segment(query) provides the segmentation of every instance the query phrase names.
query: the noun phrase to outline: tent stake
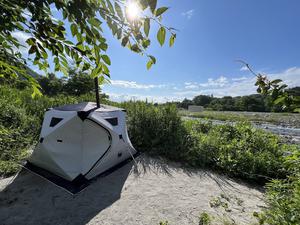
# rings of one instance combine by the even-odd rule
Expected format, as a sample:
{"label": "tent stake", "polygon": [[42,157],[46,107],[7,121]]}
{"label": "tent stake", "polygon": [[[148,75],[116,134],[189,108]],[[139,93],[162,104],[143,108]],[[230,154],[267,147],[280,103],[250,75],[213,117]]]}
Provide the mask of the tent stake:
{"label": "tent stake", "polygon": [[98,77],[94,78],[95,87],[95,91],[96,97],[97,108],[100,108],[100,103],[99,88]]}

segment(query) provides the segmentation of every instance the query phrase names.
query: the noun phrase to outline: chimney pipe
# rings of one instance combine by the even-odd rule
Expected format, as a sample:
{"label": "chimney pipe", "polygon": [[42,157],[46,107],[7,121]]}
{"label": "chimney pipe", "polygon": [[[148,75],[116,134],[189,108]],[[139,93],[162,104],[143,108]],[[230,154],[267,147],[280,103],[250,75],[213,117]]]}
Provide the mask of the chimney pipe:
{"label": "chimney pipe", "polygon": [[100,103],[99,88],[98,77],[94,78],[95,87],[95,91],[96,97],[97,108],[100,108]]}

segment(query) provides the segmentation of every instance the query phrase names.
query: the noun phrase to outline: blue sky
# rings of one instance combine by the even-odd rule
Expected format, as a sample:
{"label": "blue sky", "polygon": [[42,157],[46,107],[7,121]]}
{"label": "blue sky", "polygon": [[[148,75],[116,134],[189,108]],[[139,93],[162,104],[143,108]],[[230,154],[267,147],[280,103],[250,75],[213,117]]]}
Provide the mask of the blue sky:
{"label": "blue sky", "polygon": [[235,60],[242,59],[250,63],[256,71],[269,74],[271,78],[281,78],[291,86],[300,85],[300,0],[294,0],[194,0],[160,0],[158,6],[170,6],[169,10],[164,14],[163,23],[178,29],[175,45],[171,49],[167,45],[161,48],[157,43],[155,29],[151,33],[152,45],[148,52],[157,58],[157,63],[149,72],[146,68],[147,58],[133,53],[126,49],[122,48],[118,40],[114,39],[109,31],[105,28],[108,38],[109,48],[107,52],[112,61],[111,69],[111,84],[103,86],[103,91],[110,95],[111,99],[118,101],[133,99],[146,99],[159,102],[180,100],[202,94],[212,94],[216,96],[223,96],[230,95],[234,96],[255,93],[254,77],[242,68]]}

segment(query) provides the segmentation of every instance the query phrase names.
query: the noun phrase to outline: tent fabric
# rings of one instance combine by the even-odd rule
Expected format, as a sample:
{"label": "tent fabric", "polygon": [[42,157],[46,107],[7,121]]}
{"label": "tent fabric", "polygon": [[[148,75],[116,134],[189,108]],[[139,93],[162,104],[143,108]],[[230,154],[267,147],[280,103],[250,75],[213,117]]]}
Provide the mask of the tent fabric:
{"label": "tent fabric", "polygon": [[[71,182],[79,176],[83,176],[87,179],[91,179],[130,157],[137,152],[132,145],[128,136],[126,125],[126,112],[122,109],[102,104],[100,108],[95,108],[96,104],[91,102],[85,102],[77,104],[68,105],[51,109],[46,112],[43,123],[39,142],[29,160],[31,164],[40,167]],[[84,118],[81,116],[80,112],[87,112]]]}

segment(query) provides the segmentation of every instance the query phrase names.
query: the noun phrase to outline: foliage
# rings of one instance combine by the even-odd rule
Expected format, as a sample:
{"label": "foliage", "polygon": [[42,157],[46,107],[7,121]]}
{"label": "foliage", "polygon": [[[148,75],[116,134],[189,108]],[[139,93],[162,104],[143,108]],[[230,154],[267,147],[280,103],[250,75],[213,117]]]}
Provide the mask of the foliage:
{"label": "foliage", "polygon": [[300,147],[290,152],[284,158],[284,165],[289,174],[287,178],[282,180],[274,180],[267,184],[267,198],[268,208],[260,214],[254,214],[259,218],[260,224],[289,225],[293,225],[300,224]]}
{"label": "foliage", "polygon": [[204,106],[202,107],[207,107],[211,102],[214,99],[213,96],[203,95],[199,95],[193,98],[193,102],[195,105]]}
{"label": "foliage", "polygon": [[197,140],[196,144],[187,152],[185,160],[192,166],[213,168],[229,175],[259,182],[264,182],[272,178],[283,178],[286,174],[282,167],[282,155],[287,151],[294,148],[291,146],[282,144],[277,136],[259,129],[252,127],[249,123],[243,122],[233,125],[228,124],[222,125],[213,125],[209,122],[204,124],[198,121],[186,121],[186,126],[191,134],[193,139]]}
{"label": "foliage", "polygon": [[62,90],[66,93],[70,95],[75,95],[77,96],[85,94],[92,93],[94,89],[95,83],[94,85],[94,80],[86,73],[81,72],[83,71],[79,71],[74,69],[70,69],[68,73],[69,77],[64,85]]}
{"label": "foliage", "polygon": [[0,114],[0,176],[3,174],[9,175],[15,172],[18,167],[16,163],[17,162],[28,154],[26,150],[28,149],[33,142],[35,135],[34,130],[39,129],[39,124],[35,121],[33,117],[27,116],[25,110],[7,102],[4,100],[0,99],[0,105],[1,109]]}
{"label": "foliage", "polygon": [[[134,145],[137,149],[153,155],[163,156],[172,160],[180,161],[188,166],[209,168],[217,170],[230,176],[238,177],[253,181],[262,182],[273,180],[267,184],[267,199],[268,207],[260,214],[256,214],[262,224],[278,224],[295,225],[300,223],[300,204],[300,151],[299,146],[282,144],[278,136],[255,128],[248,123],[243,122],[236,125],[227,124],[223,125],[214,125],[209,122],[189,121],[183,122],[180,117],[174,105],[169,104],[161,106],[142,102],[128,102],[116,105],[127,109],[129,134]],[[2,85],[0,89],[0,108],[0,176],[6,176],[15,173],[18,169],[17,163],[27,157],[28,150],[37,141],[44,112],[48,107],[91,100],[95,96],[88,94],[78,96],[58,95],[54,97],[43,96],[32,99],[29,88],[21,90]],[[229,210],[224,199],[229,198],[222,195],[211,202],[212,206],[222,206],[225,210]],[[203,224],[208,221],[207,216],[202,215],[199,221]]]}
{"label": "foliage", "polygon": [[169,225],[169,222],[167,221],[161,221],[160,220],[159,225]]}
{"label": "foliage", "polygon": [[175,105],[155,106],[152,104],[141,102],[127,102],[120,105],[127,110],[128,116],[128,128],[132,143],[138,150],[147,152],[151,154],[164,156],[170,159],[177,160],[181,160],[184,153],[189,147],[191,144],[188,133],[182,122]]}
{"label": "foliage", "polygon": [[[55,71],[61,71],[67,75],[68,61],[70,59],[75,62],[77,67],[89,72],[92,78],[102,76],[111,76],[108,68],[111,64],[111,61],[105,53],[108,47],[106,39],[106,35],[103,30],[103,22],[109,27],[115,37],[120,41],[122,46],[127,47],[134,52],[142,54],[146,54],[149,59],[147,67],[150,68],[152,64],[156,64],[156,59],[145,52],[151,43],[149,36],[150,29],[154,22],[158,27],[157,38],[160,45],[164,44],[167,30],[171,34],[170,41],[170,47],[174,42],[176,35],[173,28],[164,27],[161,22],[162,14],[169,8],[165,7],[158,8],[157,0],[139,0],[128,3],[128,1],[103,0],[99,1],[79,0],[70,1],[54,0],[45,0],[41,1],[29,0],[15,1],[17,0],[1,0],[0,5],[0,18],[1,22],[0,29],[0,76],[16,77],[22,76],[30,81],[35,93],[39,93],[39,87],[35,79],[26,74],[25,67],[26,61],[31,61],[42,70],[47,71],[50,69],[50,61],[53,61]],[[19,41],[15,36],[15,32],[22,32],[28,35],[26,42],[28,46],[28,57],[19,51],[24,44]],[[136,7],[140,8],[140,14],[138,18],[132,18],[128,11],[130,6],[129,4],[136,4]],[[59,13],[62,19],[53,17],[55,9]],[[68,35],[68,30],[71,32],[72,36]]]}
{"label": "foliage", "polygon": [[[39,76],[37,79],[42,89],[43,94],[49,96],[55,96],[61,94],[69,95],[74,96],[78,96],[95,93],[94,91],[95,85],[94,80],[88,74],[74,68],[69,68],[68,75],[70,76],[66,77],[58,78],[53,74],[51,73],[47,76]],[[108,96],[105,94],[101,94],[101,101],[108,99]],[[18,80],[14,80],[16,81],[10,85],[21,82]],[[17,87],[20,85],[14,85]]]}
{"label": "foliage", "polygon": [[202,212],[199,217],[199,225],[210,225],[211,223],[211,219],[209,214],[205,212]]}
{"label": "foliage", "polygon": [[[220,98],[206,95],[199,95],[194,97],[193,100],[184,99],[182,102],[177,102],[177,107],[187,109],[189,105],[197,105],[204,106],[207,110],[224,111],[240,111],[263,112],[271,112],[269,111],[278,112],[292,112],[293,108],[289,107],[283,108],[273,104],[272,96],[266,96],[259,94],[254,94],[250,95],[233,97],[229,96],[225,96]],[[300,98],[300,93],[297,87],[289,89],[286,89],[286,92],[296,97],[299,96]]]}
{"label": "foliage", "polygon": [[45,94],[49,96],[53,96],[58,94],[62,92],[63,90],[63,84],[62,80],[56,77],[55,74],[51,73],[47,75],[49,76],[42,76],[37,79],[37,80],[40,85],[42,90],[41,90],[43,94]]}

